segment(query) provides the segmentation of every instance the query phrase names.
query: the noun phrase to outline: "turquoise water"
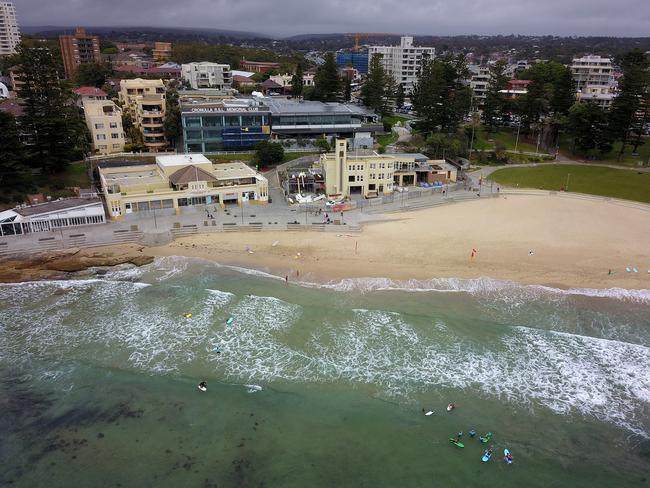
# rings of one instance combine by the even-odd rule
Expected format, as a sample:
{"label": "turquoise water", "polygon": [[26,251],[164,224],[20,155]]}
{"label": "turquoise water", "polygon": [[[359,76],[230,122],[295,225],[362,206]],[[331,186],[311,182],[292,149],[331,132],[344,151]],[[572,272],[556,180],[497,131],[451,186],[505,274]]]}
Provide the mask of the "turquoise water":
{"label": "turquoise water", "polygon": [[[558,290],[482,279],[397,282],[357,279],[316,286],[307,275],[299,286],[267,275],[185,258],[163,258],[146,267],[105,271],[87,279],[0,286],[0,485],[28,487],[109,486],[267,487],[392,486],[646,486],[650,464],[650,291]],[[466,436],[471,427],[481,434],[492,431],[495,455],[489,463],[480,462],[485,446]],[[447,438],[463,430],[465,449],[450,445]],[[501,459],[504,447],[513,452],[514,464],[507,466]],[[195,385],[207,380],[208,392],[200,393]],[[444,411],[451,400],[459,406],[452,413]],[[421,409],[436,411],[426,418]]]}

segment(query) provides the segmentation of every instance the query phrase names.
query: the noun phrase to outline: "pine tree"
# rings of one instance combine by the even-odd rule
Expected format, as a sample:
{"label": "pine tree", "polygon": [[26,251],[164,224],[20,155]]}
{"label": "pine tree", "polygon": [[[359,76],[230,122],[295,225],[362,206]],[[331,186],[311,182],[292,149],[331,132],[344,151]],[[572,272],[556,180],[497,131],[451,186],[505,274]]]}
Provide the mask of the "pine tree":
{"label": "pine tree", "polygon": [[176,142],[182,131],[181,115],[178,100],[178,92],[174,84],[170,84],[166,92],[166,109],[164,123],[164,136],[169,142],[172,148],[176,148]]}
{"label": "pine tree", "polygon": [[611,133],[608,128],[607,114],[605,110],[593,103],[588,102],[586,103],[576,103],[570,108],[567,123],[567,132],[573,139],[574,148],[583,153],[584,156],[589,156],[591,151],[595,149],[602,155],[611,151],[613,139]]}
{"label": "pine tree", "polygon": [[25,83],[20,88],[19,95],[24,101],[25,114],[21,119],[20,124],[30,136],[30,142],[27,147],[27,159],[30,166],[39,167],[46,173],[54,173],[63,170],[69,162],[82,157],[88,150],[87,129],[78,109],[74,104],[74,96],[69,85],[59,80],[56,62],[48,48],[40,47],[26,48],[22,46],[18,49]]}
{"label": "pine tree", "polygon": [[505,97],[500,91],[505,89],[507,84],[507,76],[505,75],[506,63],[504,60],[499,60],[489,68],[490,77],[487,89],[486,96],[483,108],[483,122],[487,130],[488,134],[496,130],[498,124],[502,119],[505,106]]}
{"label": "pine tree", "polygon": [[455,58],[445,57],[424,63],[412,93],[411,98],[415,111],[421,119],[420,124],[425,132],[435,132],[439,130],[445,133],[455,132],[463,118],[469,111],[471,103],[471,90],[463,85],[463,81],[467,76],[467,70],[463,58],[460,56]]}
{"label": "pine tree", "polygon": [[348,103],[351,99],[351,90],[352,92],[351,85],[351,81],[347,76],[344,81],[344,91],[343,100]]}
{"label": "pine tree", "polygon": [[367,78],[361,90],[361,98],[365,106],[377,113],[383,115],[388,114],[391,110],[392,101],[397,90],[394,78],[385,70],[381,61],[381,55],[372,55]]}
{"label": "pine tree", "polygon": [[335,101],[338,99],[341,88],[341,81],[338,75],[337,67],[333,53],[328,53],[325,57],[325,62],[317,70],[314,80],[315,87],[313,93],[314,99],[326,102]]}
{"label": "pine tree", "polygon": [[87,63],[79,65],[74,79],[76,86],[92,86],[100,88],[106,83],[107,78],[111,75],[112,71],[109,64],[97,63]]}
{"label": "pine tree", "polygon": [[622,157],[627,144],[633,144],[633,152],[637,150],[642,141],[641,137],[650,91],[649,87],[650,81],[648,71],[649,62],[647,57],[639,48],[626,53],[621,63],[623,76],[619,84],[619,93],[612,103],[610,118],[610,127],[614,135],[621,143],[619,154],[619,161]]}
{"label": "pine tree", "polygon": [[302,96],[303,92],[304,85],[303,78],[304,74],[302,64],[298,62],[295,73],[292,77],[291,83],[292,89],[292,97],[295,98]]}
{"label": "pine tree", "polygon": [[0,111],[0,147],[2,156],[0,160],[0,201],[8,202],[14,199],[14,194],[28,187],[29,172],[25,164],[26,157],[25,148],[19,139],[17,121],[13,115],[4,111]]}

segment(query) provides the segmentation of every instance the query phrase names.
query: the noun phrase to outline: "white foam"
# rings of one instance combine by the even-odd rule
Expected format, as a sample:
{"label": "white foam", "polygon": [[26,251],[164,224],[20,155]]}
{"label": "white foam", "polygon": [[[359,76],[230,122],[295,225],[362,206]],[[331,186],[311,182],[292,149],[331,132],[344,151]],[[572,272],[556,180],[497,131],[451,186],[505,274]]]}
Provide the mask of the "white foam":
{"label": "white foam", "polygon": [[[470,389],[520,405],[546,407],[560,414],[576,412],[619,425],[649,439],[644,416],[650,402],[650,349],[644,345],[516,326],[484,343],[456,333],[453,324],[437,317],[423,332],[398,313],[357,307],[344,322],[329,323],[326,315],[317,327],[304,323],[302,307],[274,297],[250,295],[238,299],[233,293],[216,289],[200,290],[179,298],[192,305],[192,318],[184,319],[178,311],[171,311],[167,300],[152,301],[147,293],[137,293],[133,283],[101,280],[76,280],[32,283],[0,288],[0,299],[8,304],[0,312],[0,360],[15,362],[29,361],[33,357],[78,358],[113,367],[129,367],[157,374],[182,374],[207,369],[250,387],[277,380],[304,382],[346,382],[371,384],[387,394],[410,398],[416,393],[442,387]],[[492,280],[444,281],[474,293],[492,293]],[[498,288],[506,301],[511,288],[524,290],[535,298],[539,288],[511,284]],[[67,293],[48,294],[52,286],[68,288]],[[228,327],[223,322],[231,315],[236,320]],[[308,327],[309,335],[298,328]]]}

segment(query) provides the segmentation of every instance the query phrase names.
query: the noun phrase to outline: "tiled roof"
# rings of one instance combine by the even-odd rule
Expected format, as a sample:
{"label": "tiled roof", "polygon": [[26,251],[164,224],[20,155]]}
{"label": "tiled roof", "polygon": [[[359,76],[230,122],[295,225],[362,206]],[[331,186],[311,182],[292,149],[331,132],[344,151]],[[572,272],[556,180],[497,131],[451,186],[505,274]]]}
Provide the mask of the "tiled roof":
{"label": "tiled roof", "polygon": [[85,86],[75,89],[74,91],[77,95],[82,96],[96,96],[107,97],[107,93],[100,89],[95,87]]}
{"label": "tiled roof", "polygon": [[193,165],[189,165],[175,172],[169,176],[169,180],[173,185],[186,184],[190,182],[203,181],[209,182],[210,181],[217,181],[216,177],[204,170]]}

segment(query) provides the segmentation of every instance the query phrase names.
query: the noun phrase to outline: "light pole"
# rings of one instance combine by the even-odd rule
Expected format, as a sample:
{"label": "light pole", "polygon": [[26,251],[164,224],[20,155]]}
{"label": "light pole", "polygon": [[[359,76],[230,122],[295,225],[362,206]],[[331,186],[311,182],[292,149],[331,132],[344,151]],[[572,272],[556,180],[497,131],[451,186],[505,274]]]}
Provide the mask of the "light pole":
{"label": "light pole", "polygon": [[515,149],[514,149],[516,153],[518,146],[518,142],[520,133],[521,121],[521,116],[519,119],[517,134],[516,137]]}

